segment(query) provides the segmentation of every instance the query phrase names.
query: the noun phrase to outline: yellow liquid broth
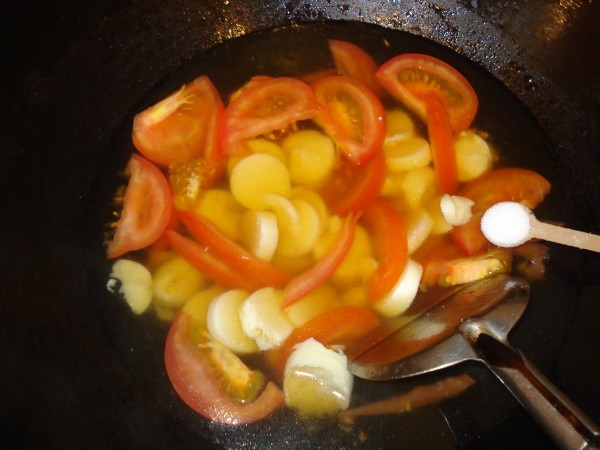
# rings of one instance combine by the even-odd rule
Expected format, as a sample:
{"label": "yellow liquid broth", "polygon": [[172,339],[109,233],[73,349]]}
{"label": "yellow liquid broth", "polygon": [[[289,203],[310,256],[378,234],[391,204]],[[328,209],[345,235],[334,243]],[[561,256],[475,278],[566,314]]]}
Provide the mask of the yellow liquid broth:
{"label": "yellow liquid broth", "polygon": [[[440,195],[432,178],[433,167],[431,163],[413,171],[412,175],[418,185],[407,185],[406,180],[411,180],[409,173],[393,173],[388,170],[384,187],[380,196],[386,199],[399,210],[403,217],[407,217],[417,209],[426,211],[432,221],[432,230],[419,248],[423,249],[447,239],[450,228],[445,222],[439,209]],[[377,258],[369,241],[370,237],[360,223],[356,235],[366,236],[367,242],[361,249],[352,248],[342,266],[347,273],[337,272],[318,292],[326,292],[322,301],[312,299],[319,313],[339,306],[348,305],[369,307],[366,291],[366,283],[376,267]],[[284,257],[276,254],[271,262],[293,274],[299,274],[317,262],[317,253],[322,254],[334,241],[337,231],[335,223],[341,220],[327,210],[328,224],[323,227],[321,238],[313,251],[295,258]],[[171,176],[170,185],[181,194],[174,197],[175,204],[186,209],[194,209],[204,193],[198,186],[197,173],[190,169],[198,166],[198,161],[191,161],[189,167],[171,168],[171,174],[183,174],[188,178],[183,180],[178,176]],[[208,217],[225,235],[239,241],[239,214],[245,209],[229,199],[208,202],[214,206],[212,217]],[[389,123],[387,128],[394,129],[395,134],[407,132],[408,137],[426,138],[425,125],[398,104],[387,104],[386,110],[403,111],[410,120],[403,119],[402,123]],[[251,368],[261,370],[269,376],[276,374],[277,350],[269,350],[249,355],[239,355]],[[288,128],[259,137],[280,147],[285,138],[301,130],[309,129],[320,130],[313,122],[296,123]],[[153,273],[166,261],[176,255],[171,250],[157,251],[151,248],[140,253],[141,259]],[[154,303],[154,310],[158,317],[166,321],[171,321],[179,309],[173,309]],[[223,196],[223,191],[230,192],[228,174],[240,158],[236,155],[228,160],[228,172],[220,186],[218,195]],[[225,290],[207,279],[203,289],[219,293]],[[320,188],[303,188],[304,196],[321,197]],[[418,262],[422,259],[421,249],[409,256]],[[337,166],[341,163],[343,156],[337,151]],[[411,122],[411,130],[401,129]],[[349,260],[362,252],[359,259]],[[305,299],[301,299],[295,306],[300,305]],[[269,174],[256,174],[257,178]],[[413,195],[413,199],[407,199],[406,195]],[[214,213],[216,208],[223,211]],[[421,177],[418,172],[425,174]]]}

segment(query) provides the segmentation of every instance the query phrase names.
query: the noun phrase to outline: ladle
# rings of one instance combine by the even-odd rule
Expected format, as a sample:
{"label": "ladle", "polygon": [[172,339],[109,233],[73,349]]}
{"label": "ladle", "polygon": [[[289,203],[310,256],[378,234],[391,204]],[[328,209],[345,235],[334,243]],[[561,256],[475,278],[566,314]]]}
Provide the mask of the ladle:
{"label": "ladle", "polygon": [[523,280],[506,275],[500,275],[472,283],[448,296],[411,321],[394,325],[385,322],[379,330],[375,330],[371,345],[348,349],[351,372],[359,377],[371,380],[402,379],[442,369],[471,359],[485,364],[519,402],[546,431],[562,449],[595,449],[600,443],[600,429],[544,376],[521,352],[511,347],[507,340],[508,334],[525,310],[529,299],[529,285]]}
{"label": "ladle", "polygon": [[514,247],[534,238],[588,250],[600,252],[600,236],[580,231],[562,227],[538,221],[530,209],[518,202],[500,202],[487,209],[481,220],[481,229],[486,238],[493,244],[502,247]]}

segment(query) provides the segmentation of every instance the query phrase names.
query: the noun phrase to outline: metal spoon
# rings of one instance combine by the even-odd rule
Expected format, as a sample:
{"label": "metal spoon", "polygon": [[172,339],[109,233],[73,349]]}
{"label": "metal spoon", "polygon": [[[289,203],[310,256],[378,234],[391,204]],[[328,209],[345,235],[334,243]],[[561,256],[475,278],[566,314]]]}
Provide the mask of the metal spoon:
{"label": "metal spoon", "polygon": [[[393,330],[387,323],[373,333],[379,338],[370,348],[356,347],[349,349],[350,371],[359,377],[371,380],[402,379],[445,368],[470,359],[485,364],[560,447],[567,449],[581,449],[596,448],[600,443],[600,429],[527,360],[523,354],[508,344],[507,335],[525,311],[529,298],[529,285],[524,281],[504,274],[470,284],[437,304],[413,320]],[[382,329],[388,333],[384,338]]]}

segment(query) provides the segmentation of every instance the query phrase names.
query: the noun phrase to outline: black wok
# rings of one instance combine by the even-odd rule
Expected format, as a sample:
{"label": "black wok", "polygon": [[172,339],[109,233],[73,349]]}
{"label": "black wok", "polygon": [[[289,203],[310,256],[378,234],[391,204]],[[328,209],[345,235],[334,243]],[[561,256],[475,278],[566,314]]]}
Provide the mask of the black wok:
{"label": "black wok", "polygon": [[[327,424],[332,433],[304,436],[292,417],[282,417],[289,427],[278,427],[278,422],[231,431],[209,425],[187,409],[170,389],[159,352],[164,337],[158,324],[133,319],[112,302],[102,286],[104,265],[98,256],[97,219],[102,216],[102,201],[115,183],[114,172],[126,161],[126,137],[132,114],[198,73],[245,61],[235,43],[218,45],[243,35],[245,53],[269,46],[271,29],[283,27],[278,52],[296,46],[289,61],[315,47],[320,36],[353,38],[385,56],[376,44],[382,33],[403,48],[432,49],[477,78],[485,69],[483,104],[501,96],[503,105],[488,105],[482,119],[492,127],[496,110],[503,121],[515,110],[528,124],[522,137],[532,151],[516,150],[508,136],[504,142],[515,160],[540,169],[553,183],[553,198],[542,209],[543,216],[589,232],[600,233],[600,60],[594,47],[599,37],[600,7],[591,1],[532,0],[523,5],[503,1],[391,2],[325,2],[145,1],[35,2],[9,0],[0,6],[4,63],[0,147],[0,182],[3,188],[0,258],[2,281],[0,332],[2,398],[0,402],[0,448],[178,448],[222,446],[251,448],[300,447],[340,448],[356,445],[355,435],[334,424]],[[595,322],[600,318],[600,257],[589,253],[553,247],[548,282],[533,285],[531,306],[512,338],[541,369],[595,421],[600,423],[600,332]],[[553,448],[545,435],[491,378],[475,367],[461,367],[478,379],[476,387],[457,399],[398,418],[367,424],[369,439],[361,445],[370,448]],[[385,395],[411,386],[394,383],[359,387],[365,398]],[[382,27],[361,24],[349,28],[347,21],[358,21]],[[315,50],[314,65],[322,54]]]}

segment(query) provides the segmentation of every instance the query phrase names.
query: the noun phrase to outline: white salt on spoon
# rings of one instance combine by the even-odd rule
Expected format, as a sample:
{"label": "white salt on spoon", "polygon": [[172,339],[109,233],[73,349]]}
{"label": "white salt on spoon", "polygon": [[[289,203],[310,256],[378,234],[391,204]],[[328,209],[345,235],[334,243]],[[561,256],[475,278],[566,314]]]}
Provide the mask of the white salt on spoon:
{"label": "white salt on spoon", "polygon": [[600,236],[545,223],[538,221],[530,210],[522,204],[515,202],[500,202],[489,208],[484,214],[481,220],[481,229],[486,238],[493,244],[502,247],[515,247],[531,239],[535,238],[588,250],[600,252]]}

